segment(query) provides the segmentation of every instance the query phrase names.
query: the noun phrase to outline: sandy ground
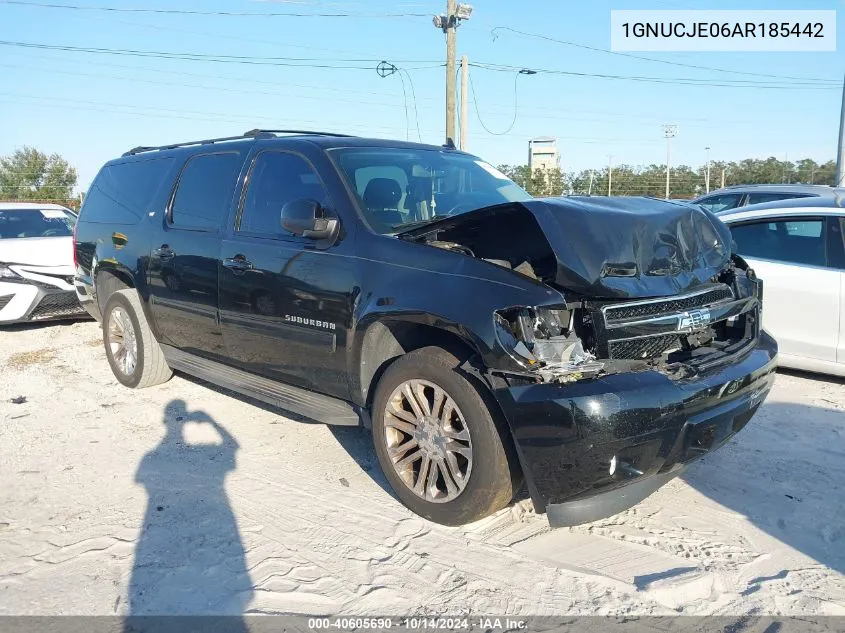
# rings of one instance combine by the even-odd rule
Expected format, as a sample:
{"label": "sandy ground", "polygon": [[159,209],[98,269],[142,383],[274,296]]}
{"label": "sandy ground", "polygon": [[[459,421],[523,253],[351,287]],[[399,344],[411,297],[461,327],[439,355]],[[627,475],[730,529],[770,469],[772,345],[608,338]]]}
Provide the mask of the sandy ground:
{"label": "sandy ground", "polygon": [[293,613],[335,614],[484,613],[523,615],[562,614],[845,614],[845,381],[780,372],[768,402],[738,437],[629,512],[590,525],[554,531],[523,502],[477,524],[461,528],[438,527],[410,513],[387,491],[365,431],[301,423],[180,375],[162,386],[135,392],[116,383],[104,358],[98,324],[85,322],[0,330],[0,614]]}

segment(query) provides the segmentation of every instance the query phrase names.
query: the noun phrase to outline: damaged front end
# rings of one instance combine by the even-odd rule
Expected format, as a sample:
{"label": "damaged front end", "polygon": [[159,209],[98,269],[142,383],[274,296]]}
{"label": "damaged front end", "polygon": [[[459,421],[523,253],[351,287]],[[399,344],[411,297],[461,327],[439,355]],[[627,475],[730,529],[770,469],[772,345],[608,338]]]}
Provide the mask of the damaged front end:
{"label": "damaged front end", "polygon": [[547,512],[551,526],[572,525],[603,518],[632,506],[681,473],[689,462],[719,447],[748,422],[770,390],[776,366],[777,343],[761,329],[762,284],[741,258],[730,254],[730,232],[719,220],[699,207],[647,199],[564,199],[507,204],[467,213],[406,232],[399,237],[449,250],[511,270],[546,292],[534,294],[538,301],[492,309],[493,340],[502,352],[486,363],[488,380],[510,428],[536,509]]}
{"label": "damaged front end", "polygon": [[760,312],[762,304],[762,284],[740,259],[736,258],[708,282],[691,292],[673,296],[631,301],[618,301],[603,299],[578,299],[560,306],[516,307],[495,311],[494,324],[498,342],[517,363],[546,382],[568,383],[577,380],[615,373],[655,370],[676,378],[690,378],[702,371],[730,362],[753,347],[760,334]]}

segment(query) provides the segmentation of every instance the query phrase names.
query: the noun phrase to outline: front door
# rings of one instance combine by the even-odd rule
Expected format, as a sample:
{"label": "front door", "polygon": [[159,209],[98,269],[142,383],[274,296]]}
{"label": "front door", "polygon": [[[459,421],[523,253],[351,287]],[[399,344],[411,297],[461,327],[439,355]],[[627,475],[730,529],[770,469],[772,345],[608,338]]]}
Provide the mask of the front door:
{"label": "front door", "polygon": [[826,245],[826,223],[824,217],[792,217],[790,218],[757,220],[730,227],[739,254],[745,258],[764,283],[763,327],[779,342],[779,352],[785,355],[835,362],[840,320],[840,272],[830,266]]}
{"label": "front door", "polygon": [[220,265],[220,314],[223,337],[230,359],[247,371],[342,398],[349,398],[346,362],[347,336],[350,330],[355,288],[355,261],[351,256],[351,240],[341,240],[326,249],[318,249],[314,240],[293,236],[281,227],[281,209],[288,201],[311,199],[330,209],[331,204],[324,186],[309,162],[299,154],[284,151],[266,150],[256,155],[251,167],[241,210],[234,227],[223,238]]}
{"label": "front door", "polygon": [[186,163],[182,170],[160,229],[154,232],[148,270],[148,279],[153,316],[160,342],[201,356],[217,358],[225,355],[218,319],[218,262],[221,236],[220,225],[229,212],[242,162],[242,155],[237,150],[194,155]]}

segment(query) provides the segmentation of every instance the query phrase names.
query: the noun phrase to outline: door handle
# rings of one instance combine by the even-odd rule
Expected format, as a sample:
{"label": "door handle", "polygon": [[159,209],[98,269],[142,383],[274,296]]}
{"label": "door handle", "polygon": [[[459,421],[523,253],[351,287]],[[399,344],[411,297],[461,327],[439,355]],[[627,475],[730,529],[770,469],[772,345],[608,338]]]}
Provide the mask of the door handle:
{"label": "door handle", "polygon": [[253,264],[242,255],[236,255],[235,257],[223,259],[222,265],[227,268],[232,270],[234,272],[242,272],[253,269]]}

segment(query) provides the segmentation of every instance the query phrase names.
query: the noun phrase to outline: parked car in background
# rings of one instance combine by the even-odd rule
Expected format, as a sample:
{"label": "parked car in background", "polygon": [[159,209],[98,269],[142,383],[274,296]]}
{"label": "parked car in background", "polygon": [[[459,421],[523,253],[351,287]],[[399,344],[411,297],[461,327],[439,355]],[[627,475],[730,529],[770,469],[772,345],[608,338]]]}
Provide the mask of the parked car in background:
{"label": "parked car in background", "polygon": [[77,289],[88,311],[103,322],[105,355],[117,380],[131,389],[159,384],[179,370],[321,422],[369,426],[383,474],[405,506],[433,521],[455,525],[479,519],[506,505],[525,478],[535,506],[555,526],[582,523],[621,512],[683,472],[689,462],[718,448],[749,421],[772,387],[777,353],[775,341],[758,325],[762,284],[730,253],[730,232],[714,215],[695,205],[639,198],[586,198],[534,199],[484,160],[448,147],[329,134],[255,130],[240,136],[131,150],[103,166],[85,198],[76,231]]}
{"label": "parked car in background", "polygon": [[692,202],[704,206],[708,211],[715,213],[746,206],[790,199],[819,197],[832,198],[836,195],[837,190],[831,187],[822,185],[778,184],[753,184],[751,185],[737,185],[724,188],[696,198]]}
{"label": "parked car in background", "polygon": [[77,299],[73,284],[74,267],[72,234],[77,217],[70,209],[55,204],[0,202],[0,325],[19,322],[69,318],[87,315]]}
{"label": "parked car in background", "polygon": [[743,257],[765,283],[763,325],[779,342],[781,366],[845,376],[845,207],[845,197],[835,196],[787,200],[748,207],[720,213],[718,217],[729,225],[737,253]]}

